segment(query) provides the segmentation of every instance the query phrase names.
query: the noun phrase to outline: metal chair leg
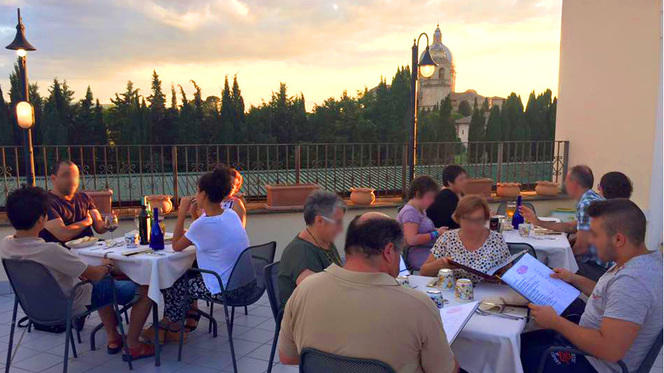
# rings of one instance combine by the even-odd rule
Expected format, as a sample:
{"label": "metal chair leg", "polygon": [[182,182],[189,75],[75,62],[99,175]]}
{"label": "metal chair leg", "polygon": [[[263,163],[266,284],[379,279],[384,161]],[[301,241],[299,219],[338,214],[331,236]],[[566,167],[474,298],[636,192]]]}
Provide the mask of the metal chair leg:
{"label": "metal chair leg", "polygon": [[229,318],[227,306],[224,305],[225,319],[229,336],[229,342],[231,351],[233,367],[235,373],[237,373],[238,372],[235,354],[233,341],[232,336],[232,322]]}
{"label": "metal chair leg", "polygon": [[186,315],[180,322],[179,340],[178,353],[178,361],[181,361],[184,339],[185,323]]}
{"label": "metal chair leg", "polygon": [[[209,302],[209,312],[210,320],[212,320],[214,316],[213,317],[214,306],[214,302]],[[211,324],[209,324],[208,329],[208,333],[211,333],[213,330],[213,328]],[[215,336],[216,338],[216,335]]]}
{"label": "metal chair leg", "polygon": [[69,312],[67,312],[66,326],[65,335],[65,347],[64,356],[63,369],[63,373],[67,373],[68,364],[69,352],[69,348],[71,333],[71,318],[69,314]]}
{"label": "metal chair leg", "polygon": [[76,329],[77,339],[78,343],[81,344],[82,342],[80,331],[81,330]]}
{"label": "metal chair leg", "polygon": [[272,343],[268,366],[267,373],[271,373],[271,372],[273,365],[277,342],[280,329],[279,325],[276,325]]}
{"label": "metal chair leg", "polygon": [[103,324],[101,322],[100,324],[96,326],[93,330],[90,335],[90,347],[91,351],[95,351],[96,349],[96,339],[95,337],[97,332],[103,328]]}
{"label": "metal chair leg", "polygon": [[74,358],[75,358],[79,357],[77,355],[76,345],[74,339],[73,331],[70,327],[69,334],[70,339],[72,350],[72,351]]}
{"label": "metal chair leg", "polygon": [[11,324],[8,348],[6,361],[5,368],[5,373],[9,373],[10,366],[11,362],[14,332],[15,332],[16,319],[17,315],[18,302],[18,298],[16,296],[13,309],[12,320]]}
{"label": "metal chair leg", "polygon": [[233,334],[232,333],[234,322],[235,307],[232,307],[230,323],[229,336]]}
{"label": "metal chair leg", "polygon": [[[118,304],[117,303],[117,294],[113,286],[113,302],[112,307],[114,311],[116,320],[118,320],[118,327],[119,327],[123,345],[124,353],[128,356],[127,360],[128,364],[130,370],[134,370],[133,369],[132,361],[126,336],[122,322],[122,320]],[[91,343],[94,348],[94,337],[95,329],[91,336]],[[100,324],[97,328],[101,328],[104,324]]]}
{"label": "metal chair leg", "polygon": [[245,315],[248,315],[248,310],[247,306],[244,306],[244,309]]}

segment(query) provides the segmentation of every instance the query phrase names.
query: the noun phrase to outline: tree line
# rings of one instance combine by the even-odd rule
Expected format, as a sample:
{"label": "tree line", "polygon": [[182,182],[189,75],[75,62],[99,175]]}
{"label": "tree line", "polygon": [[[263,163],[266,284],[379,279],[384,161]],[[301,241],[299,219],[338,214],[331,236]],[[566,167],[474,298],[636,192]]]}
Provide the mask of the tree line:
{"label": "tree line", "polygon": [[[339,143],[367,142],[376,143],[403,143],[407,138],[410,119],[410,67],[399,67],[389,82],[383,77],[375,88],[362,90],[351,96],[345,90],[340,97],[327,99],[307,113],[303,94],[291,95],[283,82],[268,100],[246,109],[237,77],[226,78],[220,96],[203,96],[201,89],[194,80],[188,82],[194,89],[193,97],[188,97],[182,85],[171,85],[170,92],[166,92],[157,72],[153,71],[150,90],[146,96],[129,80],[122,92],[117,93],[111,99],[112,105],[102,106],[89,86],[83,99],[74,101],[74,93],[65,81],[54,79],[49,88],[47,97],[42,97],[36,82],[29,86],[30,100],[35,109],[34,143],[47,145],[112,144],[120,145],[139,144],[226,144],[324,142]],[[471,103],[464,101],[454,110],[449,96],[433,109],[418,113],[418,140],[430,142],[458,142],[454,120],[472,114],[469,141],[550,140],[554,138],[556,100],[549,89],[540,94],[531,93],[524,109],[520,97],[512,92],[501,106],[489,107],[488,101]],[[18,65],[16,64],[10,76],[9,101],[0,89],[0,145],[22,145],[22,133],[16,122],[14,107],[21,99]]]}

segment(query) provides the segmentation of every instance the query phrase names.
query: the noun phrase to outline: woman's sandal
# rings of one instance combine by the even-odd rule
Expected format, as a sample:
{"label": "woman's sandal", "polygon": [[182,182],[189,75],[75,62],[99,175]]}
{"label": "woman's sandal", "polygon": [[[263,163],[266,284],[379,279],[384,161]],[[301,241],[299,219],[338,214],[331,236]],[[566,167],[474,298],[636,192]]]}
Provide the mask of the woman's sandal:
{"label": "woman's sandal", "polygon": [[140,344],[134,347],[128,348],[130,354],[124,353],[123,356],[123,361],[129,361],[129,360],[133,361],[149,357],[154,356],[155,352],[155,348],[154,345],[145,343],[138,343]]}
{"label": "woman's sandal", "polygon": [[121,351],[123,347],[123,343],[122,339],[118,339],[120,340],[109,341],[107,344],[107,353],[111,355],[115,355]]}
{"label": "woman's sandal", "polygon": [[[180,329],[171,329],[171,325],[160,322],[159,327],[159,343],[163,345],[168,342],[179,342]],[[154,336],[155,330],[154,326],[150,326],[152,327],[142,330],[141,337],[145,340],[152,342],[154,342]],[[185,332],[183,337],[185,342],[187,340],[188,332],[185,327]]]}
{"label": "woman's sandal", "polygon": [[[201,317],[201,315],[198,311],[189,310],[186,315],[185,328],[186,332],[192,332],[197,329],[198,324]],[[194,320],[194,323],[189,324],[191,323],[187,322],[190,320]]]}

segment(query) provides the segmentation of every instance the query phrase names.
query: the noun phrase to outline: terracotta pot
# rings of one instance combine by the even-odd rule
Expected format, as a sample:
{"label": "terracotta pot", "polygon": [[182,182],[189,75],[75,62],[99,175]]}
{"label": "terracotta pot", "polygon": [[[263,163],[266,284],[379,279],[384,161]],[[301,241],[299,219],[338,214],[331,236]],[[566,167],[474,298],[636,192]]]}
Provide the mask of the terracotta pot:
{"label": "terracotta pot", "polygon": [[303,207],[307,197],[313,192],[321,188],[316,184],[275,184],[273,185],[266,185],[267,197],[267,204],[268,208],[297,207]]}
{"label": "terracotta pot", "polygon": [[498,183],[497,186],[496,192],[497,196],[502,197],[517,197],[520,193],[520,183]]}
{"label": "terracotta pot", "polygon": [[94,191],[85,191],[84,193],[88,195],[94,202],[97,207],[98,211],[102,214],[110,214],[112,211],[112,202],[113,190],[109,189],[108,190]]}
{"label": "terracotta pot", "polygon": [[360,205],[372,205],[375,201],[375,196],[373,188],[351,188],[350,200],[355,204]]}
{"label": "terracotta pot", "polygon": [[548,196],[554,196],[559,194],[560,190],[559,186],[557,183],[549,181],[537,181],[535,189],[537,195]]}
{"label": "terracotta pot", "polygon": [[468,180],[464,189],[464,193],[470,195],[474,194],[479,195],[486,197],[491,197],[491,189],[493,182],[493,180],[489,178],[478,178],[476,179],[470,179]]}
{"label": "terracotta pot", "polygon": [[147,195],[145,198],[152,208],[158,207],[160,209],[160,213],[164,215],[170,213],[173,209],[173,205],[171,200],[172,196],[168,195]]}

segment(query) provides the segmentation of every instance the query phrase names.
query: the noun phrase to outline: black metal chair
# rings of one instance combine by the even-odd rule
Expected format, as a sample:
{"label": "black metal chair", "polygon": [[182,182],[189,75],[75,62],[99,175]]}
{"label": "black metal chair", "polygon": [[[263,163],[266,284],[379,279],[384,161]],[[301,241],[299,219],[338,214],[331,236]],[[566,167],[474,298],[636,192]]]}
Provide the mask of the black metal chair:
{"label": "black metal chair", "polygon": [[278,276],[280,263],[279,261],[268,265],[264,269],[268,297],[275,322],[275,328],[268,366],[267,373],[271,373],[280,329],[283,312],[280,302],[278,283]]}
{"label": "black metal chair", "polygon": [[[630,372],[633,373],[649,373],[662,348],[663,338],[662,329],[660,331],[645,357],[635,372]],[[553,346],[544,351],[540,360],[538,369],[538,373],[543,373],[547,359],[552,353],[562,351],[573,353],[579,355],[590,356],[590,355],[582,351],[572,347],[558,346]],[[627,367],[625,363],[622,360],[617,363],[620,368],[622,373],[630,373]]]}
{"label": "black metal chair", "polygon": [[[123,305],[119,310],[120,314],[124,316],[126,324],[129,324],[128,311],[132,307],[137,303],[141,296],[137,295],[128,303]],[[92,351],[96,350],[96,346],[95,339],[96,333],[103,328],[103,323],[100,323],[94,328],[90,334],[90,348]],[[78,344],[82,343],[80,336],[80,331],[77,331],[78,339]],[[118,324],[122,323],[122,318],[118,319]]]}
{"label": "black metal chair", "polygon": [[[248,306],[258,301],[266,290],[264,275],[264,267],[271,263],[267,260],[274,257],[276,249],[276,242],[271,242],[266,244],[249,247],[242,252],[235,263],[225,287],[219,274],[213,271],[197,268],[190,269],[186,275],[190,276],[196,273],[213,275],[222,290],[219,297],[201,298],[212,303],[223,305],[231,352],[234,371],[237,372],[237,366],[232,336],[235,308]],[[184,318],[181,322],[178,356],[178,361],[181,361],[184,338]],[[217,337],[217,321],[210,315],[204,315],[209,318],[212,325],[213,336]],[[233,291],[243,287],[246,292],[243,297],[233,296]]]}
{"label": "black metal chair", "polygon": [[[506,210],[507,202],[504,201],[499,204],[497,211],[497,215],[501,215],[506,216]],[[528,202],[522,202],[522,205],[529,208],[535,213],[537,213],[533,204]]]}
{"label": "black metal chair", "polygon": [[537,258],[536,252],[533,246],[527,243],[507,243],[510,252],[510,256],[520,252],[527,249],[527,253],[531,255],[535,258]]}
{"label": "black metal chair", "polygon": [[395,373],[395,370],[385,363],[377,360],[358,358],[346,357],[324,352],[311,348],[303,348],[300,357],[299,371],[302,373],[317,373],[321,372],[332,373]]}
{"label": "black metal chair", "polygon": [[[272,241],[264,244],[252,246],[252,260],[256,273],[256,277],[262,277],[264,266],[273,262],[276,251],[276,241]],[[209,318],[210,322],[208,328],[209,333],[213,331],[213,322],[214,302],[209,302]],[[246,305],[244,308],[245,315],[248,315],[248,309]],[[208,315],[201,313],[202,316],[207,318]],[[234,307],[232,310],[232,314],[234,317]]]}
{"label": "black metal chair", "polygon": [[[30,260],[3,259],[2,263],[15,296],[5,370],[8,373],[12,358],[12,348],[18,308],[19,304],[31,322],[48,326],[65,324],[65,345],[63,365],[63,372],[66,373],[68,368],[69,351],[70,343],[74,357],[78,357],[71,324],[76,320],[85,317],[97,309],[90,309],[82,313],[74,314],[72,308],[77,288],[93,282],[87,281],[78,283],[71,291],[72,296],[66,296],[48,269],[41,264]],[[117,303],[117,298],[114,290],[112,305],[117,318],[121,318]],[[124,347],[127,344],[123,326],[119,323],[120,330]],[[133,365],[128,361],[131,370]],[[109,280],[113,281],[112,277],[108,276]]]}

